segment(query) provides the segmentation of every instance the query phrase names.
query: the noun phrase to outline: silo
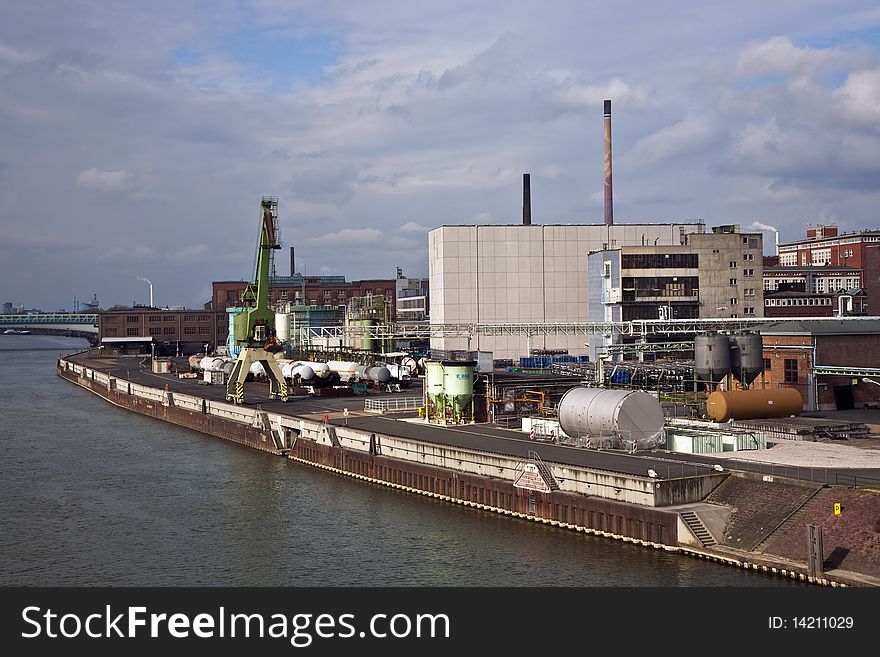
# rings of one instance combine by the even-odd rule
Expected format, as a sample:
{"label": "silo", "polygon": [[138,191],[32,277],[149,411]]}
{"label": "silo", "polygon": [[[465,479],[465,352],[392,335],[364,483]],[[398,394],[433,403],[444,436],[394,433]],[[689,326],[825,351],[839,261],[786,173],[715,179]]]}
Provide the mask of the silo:
{"label": "silo", "polygon": [[289,342],[290,338],[290,315],[286,313],[276,313],[275,318],[275,326],[276,336],[280,342]]}
{"label": "silo", "polygon": [[472,415],[470,411],[470,404],[473,397],[473,385],[475,377],[474,373],[475,361],[443,361],[443,389],[446,401],[452,404],[453,417],[454,421],[460,421]]}
{"label": "silo", "polygon": [[427,403],[426,414],[429,420],[433,418],[441,417],[445,414],[444,383],[444,375],[443,364],[439,361],[425,361],[426,372],[425,381],[425,393],[427,397]]}
{"label": "silo", "polygon": [[563,395],[558,407],[558,417],[561,429],[570,437],[609,437],[624,441],[632,441],[641,448],[650,448],[657,445],[663,432],[665,417],[659,401],[653,396],[641,391],[614,390],[578,387],[570,390]]}
{"label": "silo", "polygon": [[374,340],[366,330],[367,330],[376,325],[375,320],[369,319],[357,320],[353,323],[357,326],[361,327],[366,331],[362,334],[361,334],[358,341],[360,349],[372,352],[374,349]]}
{"label": "silo", "polygon": [[702,333],[695,336],[694,344],[695,364],[694,370],[697,378],[710,383],[716,383],[722,380],[730,371],[730,343],[727,336],[714,333]]}
{"label": "silo", "polygon": [[753,381],[757,378],[764,369],[763,360],[763,343],[761,334],[750,332],[745,332],[730,336],[731,358],[732,371],[735,377],[746,386],[750,386]]}

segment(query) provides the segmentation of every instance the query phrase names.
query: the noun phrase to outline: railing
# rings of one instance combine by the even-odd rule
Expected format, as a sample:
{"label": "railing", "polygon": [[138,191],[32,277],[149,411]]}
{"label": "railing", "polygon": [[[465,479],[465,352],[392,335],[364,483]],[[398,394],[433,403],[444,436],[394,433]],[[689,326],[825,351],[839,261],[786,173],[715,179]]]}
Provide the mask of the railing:
{"label": "railing", "polygon": [[840,473],[836,473],[835,478],[835,484],[848,486],[854,488],[868,486],[876,488],[880,488],[880,478],[857,475],[851,475]]}
{"label": "railing", "polygon": [[422,406],[424,402],[422,397],[404,397],[406,398],[392,397],[394,398],[370,399],[366,399],[365,402],[364,410],[381,413],[410,410],[415,410]]}

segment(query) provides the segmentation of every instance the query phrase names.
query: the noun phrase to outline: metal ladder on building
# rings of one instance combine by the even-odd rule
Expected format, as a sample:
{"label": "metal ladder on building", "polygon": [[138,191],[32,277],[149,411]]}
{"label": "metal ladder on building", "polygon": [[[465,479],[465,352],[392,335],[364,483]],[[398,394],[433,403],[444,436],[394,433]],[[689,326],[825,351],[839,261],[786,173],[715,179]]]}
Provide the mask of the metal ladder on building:
{"label": "metal ladder on building", "polygon": [[560,485],[549,468],[535,451],[529,450],[528,453],[528,458],[533,462],[542,478],[551,490],[552,491],[560,489]]}
{"label": "metal ladder on building", "polygon": [[697,514],[692,511],[682,511],[680,514],[681,518],[704,547],[709,547],[717,544],[717,542]]}

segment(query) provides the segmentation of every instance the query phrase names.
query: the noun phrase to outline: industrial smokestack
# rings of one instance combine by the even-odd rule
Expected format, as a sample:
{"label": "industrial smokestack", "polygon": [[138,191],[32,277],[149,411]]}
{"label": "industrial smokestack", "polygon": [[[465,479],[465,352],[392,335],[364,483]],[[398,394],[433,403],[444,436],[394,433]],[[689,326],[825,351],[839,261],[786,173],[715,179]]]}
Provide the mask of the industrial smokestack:
{"label": "industrial smokestack", "polygon": [[611,100],[604,100],[604,193],[605,225],[613,225],[613,207],[612,184],[612,153],[611,130]]}
{"label": "industrial smokestack", "polygon": [[296,274],[295,265],[294,247],[290,245],[290,276],[292,277]]}
{"label": "industrial smokestack", "polygon": [[531,225],[531,211],[530,188],[530,174],[523,174],[523,225]]}

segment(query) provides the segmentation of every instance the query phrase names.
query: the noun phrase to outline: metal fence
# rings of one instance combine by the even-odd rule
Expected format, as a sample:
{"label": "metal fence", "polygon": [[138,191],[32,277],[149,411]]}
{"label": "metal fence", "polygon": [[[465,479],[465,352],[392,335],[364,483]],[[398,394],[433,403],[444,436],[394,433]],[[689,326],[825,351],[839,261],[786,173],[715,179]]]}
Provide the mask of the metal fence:
{"label": "metal fence", "polygon": [[365,399],[365,403],[364,410],[381,413],[411,410],[415,410],[423,405],[423,401],[422,397],[390,397],[392,398],[370,399]]}

